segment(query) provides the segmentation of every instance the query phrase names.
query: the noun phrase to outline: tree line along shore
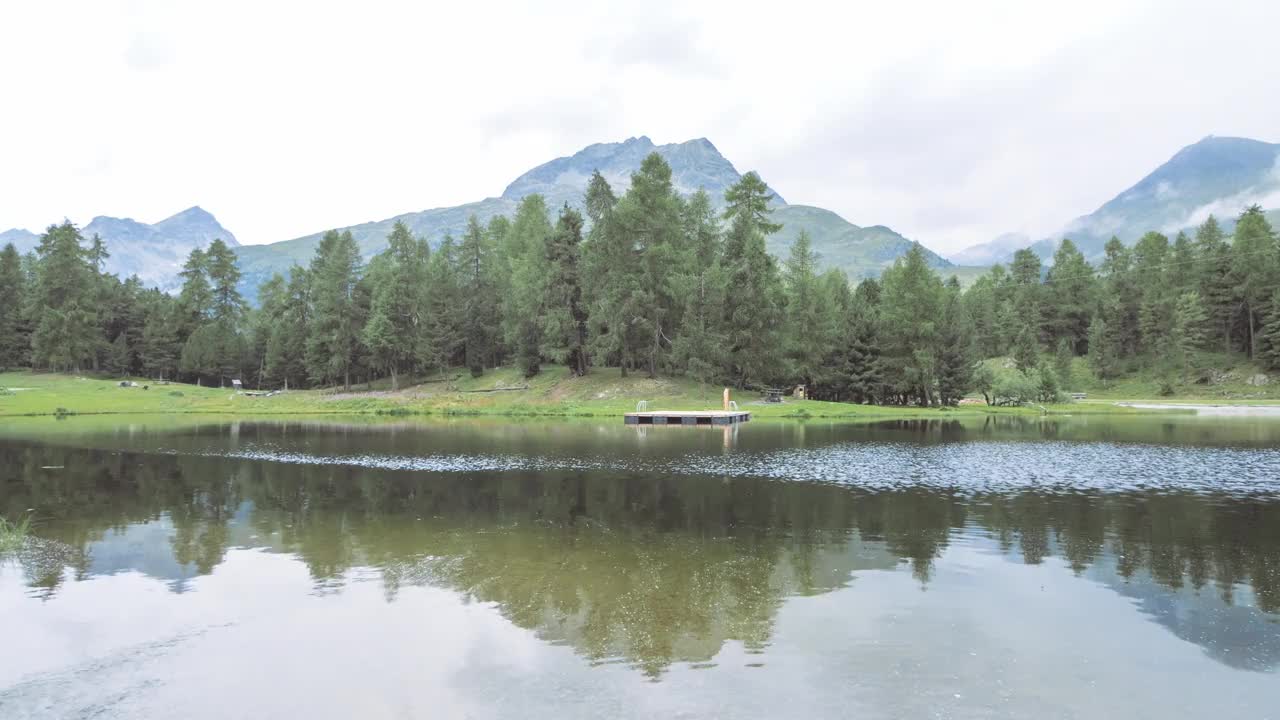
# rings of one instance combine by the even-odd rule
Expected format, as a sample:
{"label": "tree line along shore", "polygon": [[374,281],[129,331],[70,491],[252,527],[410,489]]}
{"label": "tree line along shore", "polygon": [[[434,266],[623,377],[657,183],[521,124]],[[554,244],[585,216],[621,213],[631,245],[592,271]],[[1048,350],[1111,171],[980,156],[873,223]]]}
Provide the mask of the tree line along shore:
{"label": "tree line along shore", "polygon": [[1275,232],[1257,206],[1242,212],[1230,237],[1211,216],[1190,236],[1148,232],[1131,248],[1113,238],[1096,267],[1066,238],[1046,269],[1031,250],[1019,250],[1008,267],[997,265],[966,289],[931,268],[918,245],[878,277],[853,282],[838,270],[819,271],[821,262],[802,233],[781,263],[766,251],[765,239],[781,227],[771,220],[769,187],[750,172],[715,201],[703,191],[683,198],[672,185],[670,166],[655,153],[646,159],[621,197],[596,172],[578,209],[549,209],[540,195],[526,196],[513,217],[470,222],[462,238],[445,237],[433,247],[397,222],[384,251],[364,263],[350,233],[326,232],[309,264],[264,282],[251,309],[236,289],[241,276],[233,252],[220,240],[191,253],[183,269],[181,290],[174,295],[102,271],[109,249],[68,222],[48,228],[34,252],[21,257],[11,245],[0,252],[0,367],[140,377],[217,387],[237,378],[247,387],[264,389],[355,388],[381,383],[396,391],[410,378],[440,381],[457,391],[457,380],[511,372],[523,383],[543,375],[660,379],[693,387],[803,387],[808,401],[924,408],[955,406],[968,395],[995,406],[1059,403],[1067,392],[1141,385],[1144,395],[1215,396],[1224,370],[1249,368],[1248,388],[1233,384],[1227,397],[1269,398],[1267,372],[1280,367],[1280,249]]}

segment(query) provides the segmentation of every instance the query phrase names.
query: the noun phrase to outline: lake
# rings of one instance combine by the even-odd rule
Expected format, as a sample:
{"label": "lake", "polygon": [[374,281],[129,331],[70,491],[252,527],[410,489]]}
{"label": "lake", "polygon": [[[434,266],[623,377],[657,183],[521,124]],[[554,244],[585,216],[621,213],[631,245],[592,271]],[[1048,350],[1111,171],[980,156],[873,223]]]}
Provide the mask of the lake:
{"label": "lake", "polygon": [[729,428],[625,427],[620,421],[230,422],[182,418],[0,420],[0,516],[36,518],[32,538],[0,564],[0,718],[521,718],[636,717],[1259,718],[1280,716],[1280,419],[1177,417],[988,418],[847,425],[755,422]]}

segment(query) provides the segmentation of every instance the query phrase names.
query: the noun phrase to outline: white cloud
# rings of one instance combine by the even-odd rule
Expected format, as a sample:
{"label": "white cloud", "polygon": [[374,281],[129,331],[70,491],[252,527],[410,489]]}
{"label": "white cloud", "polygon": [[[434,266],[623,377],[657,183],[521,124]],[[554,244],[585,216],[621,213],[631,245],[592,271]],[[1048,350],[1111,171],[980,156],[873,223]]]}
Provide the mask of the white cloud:
{"label": "white cloud", "polygon": [[1262,0],[1221,5],[1188,2],[972,3],[613,3],[582,6],[568,3],[457,4],[272,2],[181,3],[107,0],[96,2],[7,3],[0,12],[0,227],[39,227],[67,216],[82,223],[98,213],[156,220],[196,203],[211,211],[246,243],[270,242],[336,226],[492,196],[528,167],[589,144],[645,134],[662,143],[707,136],[741,169],[756,169],[790,201],[827,206],[859,224],[885,223],[940,250],[954,249],[1014,229],[1043,234],[1092,209],[1188,144],[1209,133],[1270,139],[1280,123],[1280,96],[1265,90],[1279,63],[1270,48],[1280,6]]}

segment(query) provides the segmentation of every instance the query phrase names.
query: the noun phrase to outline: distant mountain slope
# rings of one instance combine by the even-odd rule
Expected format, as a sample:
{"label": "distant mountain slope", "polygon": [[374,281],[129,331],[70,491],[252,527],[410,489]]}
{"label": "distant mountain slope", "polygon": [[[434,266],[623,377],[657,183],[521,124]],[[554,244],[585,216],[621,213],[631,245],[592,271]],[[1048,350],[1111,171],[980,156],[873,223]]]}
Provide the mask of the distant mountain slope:
{"label": "distant mountain slope", "polygon": [[[169,289],[176,286],[178,273],[192,249],[205,246],[217,237],[235,248],[238,244],[233,234],[221,226],[212,214],[198,207],[193,207],[153,224],[147,224],[132,219],[103,216],[95,217],[80,230],[86,240],[97,234],[103,239],[110,255],[106,263],[106,270],[122,277],[137,275],[145,285]],[[39,244],[39,236],[24,230],[10,230],[0,234],[0,246],[12,241],[20,251],[32,250]]]}
{"label": "distant mountain slope", "polygon": [[9,244],[13,244],[18,252],[24,254],[29,251],[34,249],[39,243],[40,236],[25,229],[16,228],[0,232],[0,249]]}
{"label": "distant mountain slope", "polygon": [[[774,209],[773,220],[783,225],[782,230],[768,238],[767,248],[775,257],[784,258],[788,255],[791,245],[802,230],[807,231],[822,266],[843,268],[853,281],[876,276],[909,250],[914,243],[886,226],[879,225],[867,227],[854,225],[835,213],[821,208],[801,205],[785,205]],[[925,253],[930,265],[941,270],[953,267],[952,263],[926,248]]]}
{"label": "distant mountain slope", "polygon": [[[742,177],[735,167],[705,138],[657,146],[646,136],[620,142],[593,144],[570,156],[558,158],[531,169],[511,182],[500,196],[458,206],[421,211],[339,229],[350,230],[366,259],[385,248],[386,238],[396,220],[403,221],[413,233],[436,243],[448,234],[459,237],[472,213],[484,222],[496,215],[513,215],[520,200],[532,193],[541,193],[552,210],[566,204],[580,208],[591,173],[598,169],[619,196],[629,187],[631,175],[650,152],[658,152],[672,167],[673,183],[679,192],[687,195],[703,188],[718,205],[723,203],[724,191]],[[807,230],[824,267],[839,267],[855,279],[876,275],[909,249],[912,242],[885,226],[860,227],[825,209],[788,204],[775,194],[775,219],[784,225],[783,231],[770,239],[769,250],[779,257],[784,257],[801,228]],[[242,288],[248,297],[275,272],[286,272],[293,263],[308,264],[323,233],[314,234],[268,245],[247,246],[237,249],[243,275]],[[950,268],[952,263],[928,251],[930,263],[939,268]]]}
{"label": "distant mountain slope", "polygon": [[[554,159],[527,172],[509,184],[501,196],[505,199],[517,201],[530,194],[539,193],[547,197],[549,207],[559,207],[565,201],[578,202],[593,172],[598,170],[619,196],[629,188],[631,174],[638,170],[644,158],[655,151],[664,158],[671,167],[673,184],[678,192],[687,196],[701,189],[706,190],[717,203],[722,202],[724,191],[739,180],[740,175],[733,165],[705,138],[657,146],[646,135],[617,143],[592,144],[571,156]],[[781,197],[776,197],[777,202],[785,204]]]}
{"label": "distant mountain slope", "polygon": [[[1073,220],[1060,231],[1035,243],[1031,247],[1042,257],[1050,257],[1063,237],[1071,238],[1091,260],[1100,257],[1106,242],[1114,235],[1130,245],[1151,229],[1170,235],[1197,226],[1211,214],[1229,225],[1243,209],[1255,203],[1272,210],[1280,209],[1280,145],[1242,138],[1209,136],[1181,150],[1147,176],[1091,213]],[[997,241],[965,249],[953,257],[968,259],[988,254],[999,260],[1007,260],[1013,250],[997,247]]]}
{"label": "distant mountain slope", "polygon": [[989,265],[1006,260],[1017,250],[1027,247],[1033,242],[1030,236],[1023,233],[1005,233],[986,243],[976,245],[948,255],[948,259],[956,263],[968,265]]}
{"label": "distant mountain slope", "polygon": [[[685,196],[703,188],[718,206],[723,204],[724,191],[740,179],[740,172],[705,138],[658,146],[643,135],[620,142],[593,144],[569,156],[554,159],[518,176],[500,196],[458,206],[418,211],[338,229],[350,231],[366,260],[383,249],[394,222],[403,221],[414,234],[437,243],[447,235],[460,236],[472,214],[484,223],[496,215],[514,215],[520,200],[532,193],[542,193],[552,211],[566,203],[580,209],[590,175],[598,169],[620,196],[629,187],[630,177],[649,153],[657,152],[671,165],[675,188]],[[252,301],[259,285],[276,273],[286,273],[293,264],[309,264],[323,232],[266,245],[237,246],[235,237],[198,206],[151,225],[126,218],[96,217],[82,230],[87,238],[97,232],[106,242],[112,256],[107,269],[123,276],[136,273],[145,283],[168,289],[177,287],[179,270],[191,250],[219,237],[235,247],[242,273],[241,291]],[[911,248],[913,242],[883,225],[858,226],[825,209],[789,204],[774,194],[775,218],[784,228],[769,240],[769,251],[784,259],[800,230],[808,231],[822,266],[842,268],[853,280],[875,276]],[[0,237],[12,237],[22,250],[33,248],[39,237],[16,229]],[[926,250],[931,266],[966,274],[944,258]]]}

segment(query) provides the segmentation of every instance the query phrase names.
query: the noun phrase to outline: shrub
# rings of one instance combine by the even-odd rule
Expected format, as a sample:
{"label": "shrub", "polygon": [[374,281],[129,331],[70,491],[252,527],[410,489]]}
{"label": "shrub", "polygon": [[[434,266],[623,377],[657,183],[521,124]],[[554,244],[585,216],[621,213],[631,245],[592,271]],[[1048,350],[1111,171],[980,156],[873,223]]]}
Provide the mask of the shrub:
{"label": "shrub", "polygon": [[1040,402],[1058,402],[1060,398],[1057,375],[1050,367],[1041,367],[1036,371],[1038,375],[1036,393],[1036,399]]}
{"label": "shrub", "polygon": [[1038,383],[1034,381],[1025,373],[1019,370],[1005,370],[997,374],[991,389],[992,404],[998,406],[1011,406],[1020,405],[1033,400],[1038,396]]}

